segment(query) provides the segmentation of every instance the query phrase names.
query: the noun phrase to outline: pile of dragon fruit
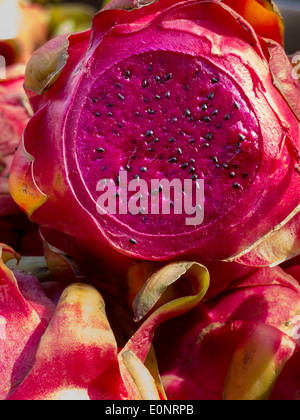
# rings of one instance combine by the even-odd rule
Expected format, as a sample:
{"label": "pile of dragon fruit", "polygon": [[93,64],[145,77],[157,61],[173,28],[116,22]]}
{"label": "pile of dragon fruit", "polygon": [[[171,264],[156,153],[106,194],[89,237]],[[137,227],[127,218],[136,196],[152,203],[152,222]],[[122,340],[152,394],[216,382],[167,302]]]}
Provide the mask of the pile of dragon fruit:
{"label": "pile of dragon fruit", "polygon": [[[269,0],[110,0],[97,10],[84,4],[51,4],[6,0],[0,2],[0,17],[11,31],[0,34],[0,57],[6,68],[1,68],[0,95],[0,400],[300,400],[300,94],[299,55],[287,56],[284,47],[284,22],[277,6]],[[164,215],[145,206],[145,198],[156,197],[157,205],[164,203],[164,184],[153,190],[152,180],[163,180],[202,185],[204,214],[199,224],[186,223],[187,215],[177,210],[174,200]],[[113,184],[116,212],[103,211],[104,200],[99,200],[100,192]],[[147,194],[124,192],[123,173],[128,183],[137,182],[149,188]],[[136,211],[125,211],[134,199]]]}

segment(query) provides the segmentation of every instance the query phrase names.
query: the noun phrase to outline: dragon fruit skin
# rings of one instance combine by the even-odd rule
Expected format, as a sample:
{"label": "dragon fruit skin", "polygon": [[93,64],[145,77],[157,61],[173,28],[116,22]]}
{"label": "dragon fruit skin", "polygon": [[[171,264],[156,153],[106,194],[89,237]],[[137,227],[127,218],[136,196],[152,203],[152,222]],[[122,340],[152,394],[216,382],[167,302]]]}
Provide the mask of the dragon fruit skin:
{"label": "dragon fruit skin", "polygon": [[131,349],[124,349],[120,355],[115,337],[105,313],[105,303],[99,292],[92,286],[79,283],[70,284],[63,292],[58,304],[54,303],[46,296],[40,283],[34,276],[17,271],[12,271],[4,264],[11,259],[20,260],[20,256],[9,247],[1,243],[0,281],[0,400],[55,400],[86,399],[90,400],[149,399],[160,399],[159,392],[153,379],[148,370]]}
{"label": "dragon fruit skin", "polygon": [[30,222],[25,214],[13,200],[9,191],[9,185],[8,177],[16,147],[18,146],[24,130],[32,114],[32,111],[23,87],[24,81],[25,65],[14,65],[7,68],[5,80],[0,80],[0,241],[10,246],[15,250],[23,255],[42,255],[42,245],[38,231],[38,226]]}
{"label": "dragon fruit skin", "polygon": [[[33,55],[27,67],[26,86],[35,114],[28,125],[21,146],[16,154],[10,179],[10,189],[15,200],[31,219],[39,224],[46,240],[57,232],[65,234],[67,242],[84,250],[86,260],[96,260],[113,268],[117,258],[124,267],[132,257],[150,260],[171,260],[186,255],[203,260],[227,260],[255,266],[275,264],[299,253],[297,222],[299,215],[299,87],[291,75],[291,66],[281,46],[275,40],[258,37],[248,22],[224,3],[213,1],[177,1],[161,0],[135,9],[139,2],[127,2],[128,9],[133,6],[133,10],[122,10],[122,3],[115,2],[94,17],[92,30],[52,40]],[[204,175],[206,203],[204,223],[197,227],[184,226],[183,215],[148,216],[147,222],[139,215],[99,215],[96,210],[96,183],[104,177],[116,179],[120,169],[127,167],[129,153],[132,161],[128,176],[130,181],[136,175],[148,181],[165,173],[168,177],[189,178],[189,169],[183,170],[181,165],[194,159],[193,167],[200,178]],[[278,252],[277,235],[286,239],[287,247],[283,254]],[[141,140],[137,146],[132,138],[138,131]],[[193,95],[195,79],[201,92]],[[221,136],[216,127],[220,124],[223,128]],[[201,81],[196,70],[203,72]],[[168,163],[175,156],[177,163]],[[148,166],[148,173],[139,170]],[[148,46],[144,40],[152,39]],[[177,103],[172,99],[178,94]]]}
{"label": "dragon fruit skin", "polygon": [[[297,399],[300,387],[299,376],[299,343],[293,339],[294,325],[291,327],[292,320],[300,313],[300,290],[298,282],[279,268],[263,268],[234,282],[223,293],[213,300],[202,303],[194,310],[180,319],[176,319],[176,327],[172,320],[162,328],[154,343],[163,382],[168,399],[210,399],[278,399]],[[165,355],[166,344],[169,350]],[[290,385],[285,387],[290,379]],[[248,362],[243,364],[243,360]]]}
{"label": "dragon fruit skin", "polygon": [[16,148],[19,144],[22,135],[32,113],[32,111],[23,88],[24,83],[25,65],[15,65],[7,68],[6,75],[6,79],[0,80],[0,153],[5,163],[5,167],[3,171],[1,171],[3,176],[8,174],[10,169],[12,159]]}
{"label": "dragon fruit skin", "polygon": [[54,312],[55,305],[45,296],[39,283],[33,276],[21,274],[14,275],[4,264],[2,260],[7,261],[13,258],[20,258],[11,248],[1,244],[0,288],[1,292],[0,296],[1,334],[0,345],[1,349],[0,356],[0,399],[3,400],[10,394],[23,379],[34,362],[35,354],[41,338],[45,331]]}

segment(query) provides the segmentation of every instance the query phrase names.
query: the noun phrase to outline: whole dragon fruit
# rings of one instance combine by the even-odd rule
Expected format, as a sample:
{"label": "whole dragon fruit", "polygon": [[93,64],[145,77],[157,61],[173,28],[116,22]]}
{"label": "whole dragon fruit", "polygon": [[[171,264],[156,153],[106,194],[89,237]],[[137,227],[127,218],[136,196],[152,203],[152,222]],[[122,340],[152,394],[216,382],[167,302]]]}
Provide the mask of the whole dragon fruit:
{"label": "whole dragon fruit", "polygon": [[[78,283],[71,284],[63,292],[57,306],[46,296],[38,280],[33,276],[17,271],[12,272],[4,263],[14,258],[21,259],[10,247],[0,243],[0,389],[0,400],[80,400],[159,399],[164,397],[147,369],[138,357],[140,351],[132,337],[133,345],[119,351],[116,339],[107,319],[104,300],[98,291],[90,285]],[[130,347],[134,347],[135,353]]]}
{"label": "whole dragon fruit", "polygon": [[299,363],[300,347],[299,333],[300,321],[300,288],[298,282],[278,268],[262,268],[249,275],[235,281],[221,294],[213,300],[201,303],[189,314],[168,322],[161,330],[154,342],[163,384],[167,397],[176,400],[186,400],[190,399],[201,400],[255,400],[259,399],[298,400],[300,388],[300,367]]}
{"label": "whole dragon fruit", "polygon": [[[28,125],[14,162],[10,182],[11,191],[15,200],[31,219],[40,224],[44,239],[74,258],[82,270],[87,272],[95,261],[119,271],[133,258],[149,260],[175,260],[185,255],[187,259],[199,261],[215,260],[232,261],[251,266],[267,266],[281,262],[299,253],[300,203],[299,135],[300,101],[299,83],[292,77],[292,67],[281,45],[283,34],[282,21],[270,1],[164,0],[114,0],[94,17],[92,30],[53,39],[34,54],[27,66],[25,86],[35,113]],[[128,212],[127,205],[132,199],[143,202],[156,196],[161,204],[164,200],[164,187],[151,188],[151,180],[191,180],[196,187],[204,179],[204,221],[197,226],[186,223],[186,212],[177,212],[175,203],[171,201],[169,214],[153,214],[140,204],[137,212]],[[99,203],[102,180],[112,180],[115,187],[114,195],[118,200],[116,214],[105,212]],[[134,180],[146,183],[148,190],[146,196],[133,192],[123,195],[127,187],[119,173],[126,173],[128,183]]]}
{"label": "whole dragon fruit", "polygon": [[28,218],[16,204],[10,194],[8,177],[16,147],[18,146],[24,130],[32,113],[31,108],[23,88],[25,67],[24,65],[15,65],[7,68],[6,75],[6,79],[0,81],[0,241],[8,244],[23,255],[39,255],[43,252],[40,238],[38,232],[38,226],[30,222]]}

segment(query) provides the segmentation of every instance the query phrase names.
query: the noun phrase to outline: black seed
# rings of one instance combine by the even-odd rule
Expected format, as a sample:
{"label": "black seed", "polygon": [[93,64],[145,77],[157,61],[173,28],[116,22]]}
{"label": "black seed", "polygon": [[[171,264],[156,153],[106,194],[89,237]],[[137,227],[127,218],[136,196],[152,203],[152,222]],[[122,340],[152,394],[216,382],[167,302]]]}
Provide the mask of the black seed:
{"label": "black seed", "polygon": [[236,149],[235,152],[235,154],[239,154],[243,152],[242,151],[241,149]]}
{"label": "black seed", "polygon": [[215,116],[219,113],[219,110],[217,109],[213,111],[212,115]]}
{"label": "black seed", "polygon": [[135,112],[135,115],[139,117],[141,117],[141,116],[140,112]]}
{"label": "black seed", "polygon": [[107,115],[108,117],[112,117],[114,115],[110,112],[108,112]]}
{"label": "black seed", "polygon": [[15,151],[18,151],[18,146],[16,146],[15,149]]}
{"label": "black seed", "polygon": [[215,155],[213,158],[212,156],[212,160],[214,163],[218,163],[218,159]]}
{"label": "black seed", "polygon": [[155,138],[154,141],[154,143],[157,143],[159,140],[159,138]]}
{"label": "black seed", "polygon": [[196,168],[192,167],[191,167],[189,171],[189,174],[191,174],[195,172],[196,170]]}
{"label": "black seed", "polygon": [[115,83],[115,86],[119,88],[122,88],[122,85],[119,83]]}
{"label": "black seed", "polygon": [[165,98],[170,98],[171,94],[170,91],[167,91],[165,95],[167,97]]}
{"label": "black seed", "polygon": [[146,215],[143,219],[144,224],[146,222],[148,217]]}
{"label": "black seed", "polygon": [[177,150],[178,154],[182,155],[182,153],[183,153],[181,148],[178,148]]}
{"label": "black seed", "polygon": [[96,98],[92,98],[92,102],[95,103],[99,102],[98,101],[98,99]]}
{"label": "black seed", "polygon": [[207,116],[203,117],[201,120],[204,122],[210,122],[211,120],[211,118]]}
{"label": "black seed", "polygon": [[117,177],[115,182],[118,187],[120,183],[120,176]]}
{"label": "black seed", "polygon": [[240,104],[238,102],[234,102],[234,105],[236,109],[240,109]]}
{"label": "black seed", "polygon": [[107,167],[105,164],[101,169],[102,172],[106,170],[107,168]]}
{"label": "black seed", "polygon": [[136,239],[135,241],[132,237],[129,241],[131,244],[136,245],[137,244]]}
{"label": "black seed", "polygon": [[104,153],[105,151],[105,149],[100,147],[95,150],[99,153]]}
{"label": "black seed", "polygon": [[185,169],[190,165],[188,163],[185,163],[181,165],[182,170],[183,169]]}
{"label": "black seed", "polygon": [[158,95],[155,95],[155,99],[160,100],[162,98]]}
{"label": "black seed", "polygon": [[209,143],[205,143],[204,145],[206,148],[210,147],[210,144]]}
{"label": "black seed", "polygon": [[171,163],[176,163],[177,162],[177,158],[176,157],[172,157],[171,160],[170,158],[168,162]]}
{"label": "black seed", "polygon": [[118,96],[120,100],[124,101],[125,99],[125,97],[123,95],[119,93]]}
{"label": "black seed", "polygon": [[223,163],[222,167],[223,165],[223,168],[226,168],[226,170],[229,166],[227,163]]}
{"label": "black seed", "polygon": [[214,84],[218,83],[219,81],[220,80],[216,77],[214,77],[211,82]]}
{"label": "black seed", "polygon": [[208,99],[211,100],[213,99],[215,95],[214,92],[212,92],[208,95]]}
{"label": "black seed", "polygon": [[217,169],[221,167],[219,166],[221,165],[217,164],[215,166]]}
{"label": "black seed", "polygon": [[189,142],[191,144],[195,143],[197,141],[194,139],[190,139]]}
{"label": "black seed", "polygon": [[163,191],[163,187],[161,184],[158,189],[160,193],[161,192]]}
{"label": "black seed", "polygon": [[190,159],[190,164],[195,164],[195,159]]}
{"label": "black seed", "polygon": [[170,73],[168,75],[167,73],[166,80],[168,81],[172,79],[173,75],[174,74]]}
{"label": "black seed", "polygon": [[185,110],[185,115],[186,117],[190,117],[191,115],[191,111],[188,109]]}
{"label": "black seed", "polygon": [[231,116],[231,114],[229,113],[225,115],[225,120],[230,120]]}
{"label": "black seed", "polygon": [[248,177],[248,173],[246,172],[243,173],[243,178],[247,178]]}
{"label": "black seed", "polygon": [[241,185],[238,183],[234,183],[233,186],[233,188],[237,189],[241,188]]}
{"label": "black seed", "polygon": [[145,137],[150,137],[154,135],[154,134],[153,130],[148,130],[145,135]]}
{"label": "black seed", "polygon": [[243,134],[239,134],[238,137],[241,142],[245,140],[245,136]]}
{"label": "black seed", "polygon": [[154,148],[148,148],[149,153],[150,152],[153,152],[154,150]]}
{"label": "black seed", "polygon": [[177,116],[176,118],[175,116],[172,121],[173,121],[173,123],[177,122],[178,120]]}
{"label": "black seed", "polygon": [[140,179],[139,175],[135,175],[134,179],[139,180]]}
{"label": "black seed", "polygon": [[148,98],[142,98],[145,100],[143,101],[147,103],[145,104],[148,104],[150,102]]}
{"label": "black seed", "polygon": [[148,82],[146,79],[144,82],[143,80],[142,87],[144,88],[148,87]]}
{"label": "black seed", "polygon": [[114,105],[113,103],[109,103],[105,106],[107,106],[107,108],[111,108],[115,106]]}
{"label": "black seed", "polygon": [[155,111],[153,109],[149,109],[147,110],[148,114],[155,114]]}
{"label": "black seed", "polygon": [[206,111],[208,108],[209,107],[205,104],[203,104],[202,109],[204,111]]}
{"label": "black seed", "polygon": [[129,79],[130,75],[131,77],[131,72],[128,70],[126,70],[125,73],[125,79]]}
{"label": "black seed", "polygon": [[95,117],[99,117],[102,115],[98,112],[95,112],[94,115]]}
{"label": "black seed", "polygon": [[229,175],[233,178],[237,177],[236,176],[235,172],[230,172]]}
{"label": "black seed", "polygon": [[205,140],[211,141],[213,137],[213,133],[208,133],[205,138],[207,139]]}
{"label": "black seed", "polygon": [[126,168],[125,168],[128,173],[129,171],[130,173],[131,169],[130,165],[126,165]]}
{"label": "black seed", "polygon": [[144,173],[147,172],[147,168],[146,167],[143,167],[139,170],[142,170],[140,171]]}
{"label": "black seed", "polygon": [[150,63],[148,67],[148,71],[151,72],[153,68],[152,65],[152,63]]}
{"label": "black seed", "polygon": [[198,179],[198,175],[194,174],[191,178],[192,180],[196,181]]}
{"label": "black seed", "polygon": [[154,80],[157,82],[160,82],[161,78],[159,76],[155,76]]}
{"label": "black seed", "polygon": [[172,137],[167,141],[170,143],[174,143],[176,139],[173,137]]}
{"label": "black seed", "polygon": [[240,148],[241,146],[241,142],[237,142],[237,148]]}

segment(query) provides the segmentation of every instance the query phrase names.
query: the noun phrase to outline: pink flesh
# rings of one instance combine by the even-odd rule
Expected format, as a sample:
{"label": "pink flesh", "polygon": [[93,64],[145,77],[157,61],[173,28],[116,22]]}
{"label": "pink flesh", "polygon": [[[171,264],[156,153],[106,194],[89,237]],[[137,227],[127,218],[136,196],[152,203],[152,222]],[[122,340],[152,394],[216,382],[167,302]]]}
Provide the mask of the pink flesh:
{"label": "pink flesh", "polygon": [[[262,142],[258,124],[245,95],[235,82],[217,68],[202,59],[173,52],[162,52],[148,52],[127,58],[113,66],[92,85],[86,101],[83,105],[77,131],[77,158],[87,187],[95,201],[100,197],[96,189],[98,181],[104,178],[116,180],[120,171],[128,169],[128,182],[138,176],[147,181],[151,193],[150,183],[152,179],[190,179],[194,174],[205,181],[205,217],[203,226],[209,224],[231,210],[252,185],[260,165]],[[195,227],[185,225],[186,214],[176,215],[171,207],[171,215],[116,215],[119,220],[137,231],[155,234],[167,234],[187,232]],[[189,164],[183,170],[182,164]]]}

